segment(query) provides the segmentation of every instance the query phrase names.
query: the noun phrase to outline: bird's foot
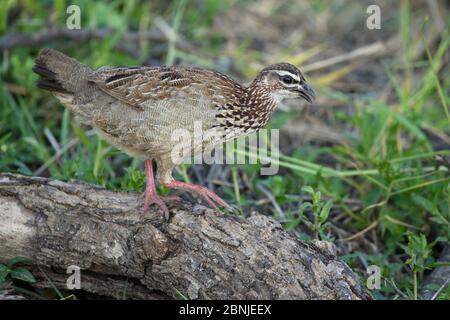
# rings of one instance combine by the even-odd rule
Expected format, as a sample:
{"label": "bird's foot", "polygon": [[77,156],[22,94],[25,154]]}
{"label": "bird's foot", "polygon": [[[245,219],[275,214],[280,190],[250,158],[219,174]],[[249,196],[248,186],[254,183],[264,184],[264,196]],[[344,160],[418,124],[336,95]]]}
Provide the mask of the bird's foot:
{"label": "bird's foot", "polygon": [[197,194],[210,206],[214,209],[218,210],[220,206],[232,211],[232,207],[222,199],[216,194],[205,187],[198,185],[177,181],[173,181],[164,185],[169,188],[187,191],[192,192]]}
{"label": "bird's foot", "polygon": [[151,196],[146,196],[143,209],[141,211],[142,215],[146,213],[150,205],[150,204],[154,204],[158,205],[161,210],[163,211],[166,221],[169,220],[169,211],[166,204],[167,202],[180,201],[181,201],[181,198],[177,196],[167,196],[149,195]]}
{"label": "bird's foot", "polygon": [[181,199],[176,196],[170,196],[164,197],[157,194],[155,185],[154,180],[153,173],[152,160],[148,159],[144,161],[147,178],[146,188],[144,194],[145,198],[144,205],[143,209],[141,211],[142,215],[146,213],[150,205],[151,204],[155,204],[159,206],[163,212],[166,220],[166,222],[169,218],[169,211],[165,203],[172,201],[180,201]]}

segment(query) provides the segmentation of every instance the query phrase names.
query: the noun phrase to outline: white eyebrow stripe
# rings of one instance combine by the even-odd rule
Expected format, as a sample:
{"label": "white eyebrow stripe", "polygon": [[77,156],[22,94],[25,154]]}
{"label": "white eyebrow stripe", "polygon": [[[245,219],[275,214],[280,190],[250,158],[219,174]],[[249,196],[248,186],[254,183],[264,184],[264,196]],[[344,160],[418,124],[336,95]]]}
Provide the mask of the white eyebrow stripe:
{"label": "white eyebrow stripe", "polygon": [[298,77],[299,76],[288,71],[280,70],[275,70],[275,72],[281,76],[288,75],[292,77],[292,78],[298,82],[300,82],[300,78]]}

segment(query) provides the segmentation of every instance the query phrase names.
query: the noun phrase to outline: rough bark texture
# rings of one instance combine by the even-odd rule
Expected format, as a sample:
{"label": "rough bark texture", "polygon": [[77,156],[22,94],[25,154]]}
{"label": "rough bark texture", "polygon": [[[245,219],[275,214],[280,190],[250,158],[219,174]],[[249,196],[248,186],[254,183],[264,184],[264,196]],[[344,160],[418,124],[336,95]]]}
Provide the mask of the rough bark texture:
{"label": "rough bark texture", "polygon": [[[318,241],[302,242],[283,230],[279,223],[268,217],[253,213],[248,219],[213,211],[202,206],[193,206],[184,202],[170,206],[171,216],[169,222],[164,221],[162,212],[152,206],[149,212],[142,217],[139,212],[142,202],[140,195],[133,193],[120,193],[108,191],[100,187],[78,182],[68,183],[41,178],[0,173],[0,262],[19,255],[28,257],[32,259],[36,276],[45,274],[58,286],[65,287],[67,276],[66,269],[70,264],[81,267],[81,285],[83,290],[111,297],[120,296],[126,286],[126,298],[149,299],[180,298],[180,294],[191,299],[371,299],[348,266],[337,259],[333,244]],[[49,286],[48,280],[43,276],[37,285],[42,287]]]}
{"label": "rough bark texture", "polygon": [[[434,268],[432,272],[426,277],[422,285],[420,294],[422,299],[427,300],[434,299],[437,291],[446,287],[450,285],[450,266],[446,265]],[[443,250],[439,259],[438,258],[438,262],[445,263],[450,263],[450,246],[446,245]]]}

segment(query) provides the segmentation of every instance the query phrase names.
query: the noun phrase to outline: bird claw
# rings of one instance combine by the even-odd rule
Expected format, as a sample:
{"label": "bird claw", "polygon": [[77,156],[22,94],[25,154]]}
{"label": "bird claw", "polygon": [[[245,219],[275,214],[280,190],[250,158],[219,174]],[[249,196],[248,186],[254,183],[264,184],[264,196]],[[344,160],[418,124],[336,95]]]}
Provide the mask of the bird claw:
{"label": "bird claw", "polygon": [[193,192],[197,194],[212,208],[219,211],[219,206],[224,208],[227,210],[233,211],[233,208],[216,194],[205,187],[178,181],[173,181],[165,186],[171,188]]}
{"label": "bird claw", "polygon": [[155,204],[163,211],[166,222],[167,221],[169,220],[170,214],[168,207],[167,208],[166,202],[177,201],[181,201],[181,198],[177,196],[169,196],[165,197],[159,196],[154,196],[149,202],[144,204],[144,207],[140,210],[141,214],[145,214],[149,208],[150,204]]}
{"label": "bird claw", "polygon": [[[162,197],[157,195],[153,175],[153,169],[151,160],[148,159],[144,161],[146,171],[147,179],[146,189],[144,194],[145,198],[143,210],[140,211],[144,214],[152,203],[157,204],[164,213],[165,219],[168,220],[170,214],[165,202],[172,201],[180,201],[180,197],[174,196]],[[199,194],[214,210],[219,210],[219,206],[223,207],[227,210],[233,211],[233,208],[213,192],[209,190],[205,187],[188,183],[173,180],[165,185],[170,188],[189,191]]]}
{"label": "bird claw", "polygon": [[232,211],[234,209],[230,206],[226,202],[210,191],[209,192],[209,189],[207,193],[199,193],[203,200],[208,203],[209,206],[216,210],[220,210],[220,207],[225,208],[223,209]]}

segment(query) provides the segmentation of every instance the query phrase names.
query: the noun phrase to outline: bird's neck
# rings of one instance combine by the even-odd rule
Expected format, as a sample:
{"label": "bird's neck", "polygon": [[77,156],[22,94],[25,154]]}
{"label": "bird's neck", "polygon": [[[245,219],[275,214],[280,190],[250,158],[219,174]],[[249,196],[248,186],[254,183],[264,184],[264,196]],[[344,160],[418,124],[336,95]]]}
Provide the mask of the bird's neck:
{"label": "bird's neck", "polygon": [[223,138],[226,141],[237,137],[243,134],[249,134],[258,130],[267,124],[278,103],[268,91],[264,87],[252,84],[246,88],[241,88],[243,91],[235,104],[229,104],[225,105],[225,108],[221,108],[217,117],[219,127],[225,132]]}
{"label": "bird's neck", "polygon": [[247,111],[249,118],[253,119],[259,126],[257,129],[261,128],[269,121],[272,114],[279,103],[267,89],[267,88],[254,82],[246,88],[245,100],[243,103],[243,109]]}

